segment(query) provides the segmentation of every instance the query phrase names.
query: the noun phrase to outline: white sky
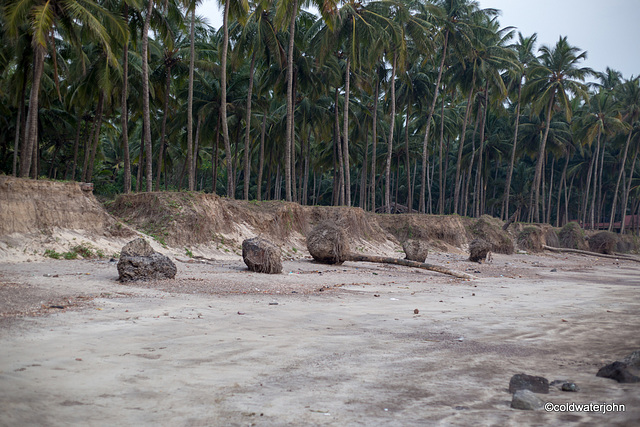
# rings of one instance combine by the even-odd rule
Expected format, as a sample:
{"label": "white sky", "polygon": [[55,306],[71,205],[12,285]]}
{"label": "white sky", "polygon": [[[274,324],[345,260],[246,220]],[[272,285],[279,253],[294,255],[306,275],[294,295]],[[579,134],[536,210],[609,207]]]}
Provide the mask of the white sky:
{"label": "white sky", "polygon": [[[481,7],[501,10],[500,22],[502,26],[514,26],[527,37],[538,32],[538,48],[542,45],[554,45],[560,36],[567,36],[570,44],[588,52],[584,65],[603,72],[607,66],[619,71],[627,78],[640,75],[640,0],[479,0]],[[212,27],[219,28],[222,23],[222,15],[215,0],[204,0],[198,10],[199,14],[206,18]]]}

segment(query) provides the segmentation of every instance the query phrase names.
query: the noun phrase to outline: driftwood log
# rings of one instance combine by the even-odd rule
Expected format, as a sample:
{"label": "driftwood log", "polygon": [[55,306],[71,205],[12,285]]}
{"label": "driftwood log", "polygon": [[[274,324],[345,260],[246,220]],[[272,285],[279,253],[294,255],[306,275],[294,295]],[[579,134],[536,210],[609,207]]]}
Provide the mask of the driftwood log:
{"label": "driftwood log", "polygon": [[558,253],[574,253],[583,255],[594,256],[602,258],[619,259],[637,262],[640,262],[640,259],[630,256],[622,254],[615,254],[611,255],[581,250],[576,249],[562,248],[557,248],[545,245],[543,245],[543,249]]}
{"label": "driftwood log", "polygon": [[476,277],[464,273],[455,271],[441,266],[403,259],[366,255],[362,255],[350,253],[347,238],[344,229],[331,222],[325,221],[316,226],[307,236],[307,248],[314,259],[318,262],[326,264],[341,264],[345,261],[385,263],[400,265],[429,270],[465,279],[472,279]]}
{"label": "driftwood log", "polygon": [[388,257],[384,257],[369,255],[348,254],[345,259],[348,261],[381,263],[393,264],[416,268],[424,269],[465,279],[474,279],[475,277],[471,275],[446,268],[441,266],[425,263],[404,259],[400,259]]}

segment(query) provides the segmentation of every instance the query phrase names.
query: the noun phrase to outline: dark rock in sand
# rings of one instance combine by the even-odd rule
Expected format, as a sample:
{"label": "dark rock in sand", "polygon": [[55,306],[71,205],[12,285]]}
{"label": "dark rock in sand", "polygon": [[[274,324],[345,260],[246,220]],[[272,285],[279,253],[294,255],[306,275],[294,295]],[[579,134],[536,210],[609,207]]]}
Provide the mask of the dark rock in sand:
{"label": "dark rock in sand", "polygon": [[130,242],[123,247],[117,267],[119,275],[119,281],[124,282],[141,280],[142,281],[162,279],[171,279],[175,277],[177,269],[174,263],[165,255],[155,252],[146,240],[139,238]]}
{"label": "dark rock in sand", "polygon": [[491,249],[491,245],[487,242],[481,239],[474,239],[469,246],[469,251],[470,253],[469,260],[475,262],[480,262],[486,259],[487,255]]}
{"label": "dark rock in sand", "polygon": [[529,390],[524,389],[516,391],[513,395],[511,404],[511,408],[525,410],[535,410],[543,407],[545,402],[536,395],[536,394]]}
{"label": "dark rock in sand", "polygon": [[124,246],[121,251],[121,257],[126,256],[149,256],[156,252],[146,240],[142,238],[138,238],[131,241]]}
{"label": "dark rock in sand", "polygon": [[257,237],[245,240],[242,242],[242,253],[243,259],[249,270],[260,273],[277,274],[282,273],[281,251],[279,247],[267,240]]}
{"label": "dark rock in sand", "polygon": [[532,376],[524,374],[517,374],[512,376],[509,385],[509,392],[514,393],[519,390],[529,390],[535,393],[545,393],[545,394],[549,392],[549,383],[547,379],[543,377],[537,376]]}
{"label": "dark rock in sand", "polygon": [[638,369],[626,363],[619,361],[617,361],[603,367],[597,372],[596,376],[613,379],[620,383],[635,383],[640,382],[640,377],[637,375]]}
{"label": "dark rock in sand", "polygon": [[419,262],[424,263],[428,255],[429,249],[427,242],[420,240],[409,239],[403,242],[402,246],[405,253],[406,254],[405,259]]}
{"label": "dark rock in sand", "polygon": [[562,391],[569,392],[577,392],[580,390],[578,386],[575,383],[571,382],[566,382],[562,384],[561,389]]}

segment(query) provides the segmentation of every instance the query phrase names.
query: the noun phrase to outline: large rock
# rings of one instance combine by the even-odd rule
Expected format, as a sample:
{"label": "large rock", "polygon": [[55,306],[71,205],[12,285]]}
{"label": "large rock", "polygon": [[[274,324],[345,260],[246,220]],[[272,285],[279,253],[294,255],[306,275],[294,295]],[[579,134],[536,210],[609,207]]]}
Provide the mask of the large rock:
{"label": "large rock", "polygon": [[121,256],[150,256],[156,252],[152,247],[146,240],[142,238],[138,238],[131,241],[124,246],[121,251]]}
{"label": "large rock", "polygon": [[640,382],[640,350],[636,350],[621,361],[617,361],[603,367],[597,372],[596,376],[613,379],[620,383],[635,383]]}
{"label": "large rock", "polygon": [[419,262],[424,263],[428,255],[429,247],[427,243],[422,240],[410,239],[403,242],[402,246],[405,253],[405,259]]}
{"label": "large rock", "polygon": [[536,394],[529,390],[519,390],[514,393],[512,398],[511,407],[515,409],[526,410],[534,410],[542,408],[545,402],[536,395]]}
{"label": "large rock", "polygon": [[244,240],[242,244],[242,253],[243,259],[249,270],[256,272],[272,274],[278,274],[282,272],[281,251],[279,247],[267,240],[257,237]]}
{"label": "large rock", "polygon": [[119,281],[123,282],[134,281],[142,281],[162,279],[172,279],[176,276],[177,269],[174,263],[166,256],[154,251],[147,241],[141,238],[137,238],[123,247],[117,267],[119,275]]}
{"label": "large rock", "polygon": [[509,392],[514,393],[519,390],[529,390],[535,393],[549,393],[549,383],[547,379],[543,377],[537,376],[533,376],[525,374],[517,374],[512,376],[509,385]]}

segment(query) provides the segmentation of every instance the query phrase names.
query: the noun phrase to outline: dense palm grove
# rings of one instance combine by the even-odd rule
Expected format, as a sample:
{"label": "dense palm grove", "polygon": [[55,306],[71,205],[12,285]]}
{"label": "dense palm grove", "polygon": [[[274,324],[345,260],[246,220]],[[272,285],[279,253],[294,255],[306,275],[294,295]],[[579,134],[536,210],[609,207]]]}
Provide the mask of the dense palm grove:
{"label": "dense palm grove", "polygon": [[186,190],[213,192],[233,198],[294,201],[302,204],[349,205],[380,212],[417,212],[479,216],[483,214],[561,225],[572,219],[591,226],[637,213],[640,205],[640,86],[638,78],[626,79],[613,69],[598,73],[583,66],[586,53],[561,36],[555,45],[538,47],[535,35],[523,35],[499,22],[497,10],[482,9],[472,0],[316,1],[321,17],[305,11],[298,0],[225,1],[223,26],[216,31],[194,14],[198,1],[88,0],[6,0],[0,14],[0,172],[27,177],[94,182],[97,193],[109,196],[133,191]]}

